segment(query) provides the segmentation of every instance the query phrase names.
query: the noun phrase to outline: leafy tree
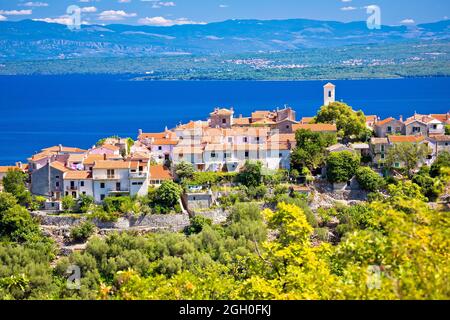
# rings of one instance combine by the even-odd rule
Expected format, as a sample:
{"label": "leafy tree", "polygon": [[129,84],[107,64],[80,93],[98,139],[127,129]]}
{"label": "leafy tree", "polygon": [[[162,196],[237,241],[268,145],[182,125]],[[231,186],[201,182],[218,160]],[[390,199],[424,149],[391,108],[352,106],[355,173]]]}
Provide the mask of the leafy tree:
{"label": "leafy tree", "polygon": [[13,194],[17,198],[19,203],[23,205],[28,205],[31,201],[31,195],[26,186],[27,176],[26,174],[19,170],[9,170],[6,174],[3,179],[3,183],[4,191]]}
{"label": "leafy tree", "polygon": [[417,174],[413,176],[412,181],[414,183],[421,187],[423,195],[427,197],[429,201],[436,201],[442,192],[444,188],[443,184],[441,182],[438,178],[432,178],[430,175],[430,168],[424,165]]}
{"label": "leafy tree", "polygon": [[357,169],[360,164],[360,157],[352,152],[346,151],[336,152],[330,154],[327,160],[327,178],[329,182],[334,183],[340,183],[349,181],[355,174]]}
{"label": "leafy tree", "polygon": [[446,125],[445,126],[445,135],[450,135],[450,125],[448,124]]}
{"label": "leafy tree", "polygon": [[356,178],[358,182],[362,189],[367,191],[374,192],[378,191],[382,188],[384,184],[384,180],[380,175],[370,168],[368,167],[361,167],[356,170]]}
{"label": "leafy tree", "polygon": [[92,196],[84,195],[80,195],[79,199],[78,200],[78,205],[82,213],[86,213],[93,207],[95,200]]}
{"label": "leafy tree", "polygon": [[448,152],[440,152],[435,161],[432,165],[429,172],[430,176],[434,178],[439,177],[442,173],[442,168],[450,168],[450,153]]}
{"label": "leafy tree", "polygon": [[175,172],[177,176],[180,180],[188,179],[192,179],[194,176],[195,170],[194,166],[190,163],[183,161],[176,165],[175,170]]}
{"label": "leafy tree", "polygon": [[66,196],[65,196],[61,199],[62,207],[65,213],[69,213],[74,211],[76,206],[76,201],[72,196],[68,195]]}
{"label": "leafy tree", "polygon": [[412,143],[397,143],[392,146],[388,151],[386,161],[387,165],[392,168],[398,163],[405,168],[408,174],[409,178],[412,178],[414,171],[419,165],[423,163],[430,152],[428,146],[424,144]]}
{"label": "leafy tree", "polygon": [[155,202],[159,205],[166,209],[171,209],[178,205],[180,197],[182,193],[182,188],[174,182],[170,181],[165,181],[155,192]]}
{"label": "leafy tree", "polygon": [[262,163],[258,162],[246,161],[245,165],[244,166],[239,173],[236,178],[238,182],[247,187],[255,187],[259,186],[262,182]]}
{"label": "leafy tree", "polygon": [[5,192],[0,192],[0,212],[3,212],[13,207],[17,204],[17,199],[12,194]]}
{"label": "leafy tree", "polygon": [[308,130],[301,129],[296,132],[296,146],[291,156],[292,167],[295,169],[300,170],[304,167],[306,167],[311,171],[321,166],[324,162],[326,155],[326,148],[336,143],[337,141],[335,134],[315,132]]}
{"label": "leafy tree", "polygon": [[315,118],[315,123],[329,123],[336,124],[340,136],[348,139],[353,137],[362,138],[367,138],[368,132],[366,126],[366,121],[364,113],[361,111],[355,112],[351,107],[344,103],[340,102],[334,102],[327,106],[322,106],[320,110]]}
{"label": "leafy tree", "polygon": [[31,216],[27,209],[19,205],[14,205],[14,206],[0,213],[0,238],[2,237],[10,240],[16,242],[23,242],[34,239],[40,240],[41,234],[38,224],[34,220]]}
{"label": "leafy tree", "polygon": [[212,224],[212,220],[202,216],[198,215],[190,219],[190,225],[184,229],[186,230],[185,231],[186,235],[198,234],[199,233],[207,226],[211,226]]}

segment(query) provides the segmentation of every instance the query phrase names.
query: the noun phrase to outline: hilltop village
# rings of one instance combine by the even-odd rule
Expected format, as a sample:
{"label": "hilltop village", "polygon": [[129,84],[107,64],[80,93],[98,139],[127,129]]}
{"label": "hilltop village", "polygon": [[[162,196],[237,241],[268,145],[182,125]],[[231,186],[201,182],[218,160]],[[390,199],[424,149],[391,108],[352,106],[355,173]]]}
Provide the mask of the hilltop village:
{"label": "hilltop village", "polygon": [[[139,130],[137,138],[105,137],[87,150],[59,145],[43,149],[29,158],[26,164],[0,168],[0,267],[0,299],[253,299],[448,299],[450,195],[450,114],[417,114],[407,117],[381,119],[376,115],[368,115],[336,100],[336,87],[330,83],[324,86],[324,103],[315,116],[298,119],[294,110],[288,107],[271,111],[256,111],[247,117],[236,114],[234,108],[215,108],[205,121],[193,121],[154,133]],[[78,283],[72,281],[74,273],[79,275]]]}
{"label": "hilltop village", "polygon": [[[263,176],[277,176],[293,191],[308,194],[316,187],[329,183],[329,192],[364,189],[355,180],[354,172],[346,177],[331,178],[326,158],[334,154],[349,153],[358,157],[361,165],[370,168],[380,176],[397,174],[403,170],[416,171],[423,165],[431,166],[441,153],[450,151],[450,135],[446,135],[450,119],[450,114],[417,114],[407,117],[381,119],[376,115],[365,115],[336,100],[336,87],[329,82],[324,88],[324,105],[316,117],[306,117],[298,119],[294,110],[288,107],[271,111],[256,111],[247,117],[237,114],[233,108],[215,108],[205,121],[194,121],[155,133],[149,133],[139,130],[136,142],[129,138],[112,137],[103,139],[88,150],[60,145],[47,148],[29,158],[27,164],[18,163],[10,167],[0,167],[0,181],[11,170],[21,171],[26,174],[26,182],[32,196],[41,198],[41,209],[52,211],[67,210],[68,196],[75,202],[82,198],[90,198],[94,204],[102,204],[107,198],[142,197],[169,181],[175,181],[184,188],[182,200],[174,207],[177,211],[190,212],[195,209],[206,209],[220,204],[220,194],[216,198],[211,190],[214,184],[233,186],[240,185],[235,178],[257,163]],[[312,142],[322,136],[329,141],[323,148],[322,154],[311,160],[312,152],[302,153],[297,144],[311,138]],[[404,158],[395,156],[391,151],[403,145],[410,145],[427,150],[412,165]],[[363,117],[364,128],[351,128],[340,118],[345,112],[356,119]]]}

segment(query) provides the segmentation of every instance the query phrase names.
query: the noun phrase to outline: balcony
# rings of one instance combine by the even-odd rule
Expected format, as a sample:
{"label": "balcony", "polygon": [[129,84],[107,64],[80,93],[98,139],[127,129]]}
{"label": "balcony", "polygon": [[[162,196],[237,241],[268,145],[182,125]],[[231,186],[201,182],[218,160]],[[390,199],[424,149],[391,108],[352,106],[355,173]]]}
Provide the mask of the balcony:
{"label": "balcony", "polygon": [[78,186],[67,186],[66,189],[66,191],[77,191],[78,190]]}
{"label": "balcony", "polygon": [[130,172],[129,176],[131,180],[132,179],[147,179],[148,177],[148,173],[146,172]]}
{"label": "balcony", "polygon": [[116,175],[95,175],[94,178],[94,180],[120,180],[121,178],[120,176]]}
{"label": "balcony", "polygon": [[130,192],[130,190],[125,188],[121,188],[119,189],[107,189],[108,194],[116,195],[125,194],[129,194]]}

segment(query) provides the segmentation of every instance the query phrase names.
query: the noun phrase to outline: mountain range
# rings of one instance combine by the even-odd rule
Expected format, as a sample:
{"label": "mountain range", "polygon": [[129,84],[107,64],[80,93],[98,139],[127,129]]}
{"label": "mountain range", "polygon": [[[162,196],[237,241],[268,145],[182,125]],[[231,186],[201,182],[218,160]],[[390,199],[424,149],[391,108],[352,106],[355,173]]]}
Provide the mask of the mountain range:
{"label": "mountain range", "polygon": [[288,20],[232,20],[201,25],[180,25],[168,27],[122,25],[118,24],[106,25],[84,25],[78,30],[71,31],[64,25],[28,20],[14,22],[6,21],[0,22],[0,61],[15,61],[72,58],[142,57],[164,55],[211,55],[271,52],[282,52],[310,48],[327,48],[356,45],[375,44],[391,44],[421,41],[450,40],[450,20],[412,26],[384,26],[379,30],[369,30],[365,22],[354,22],[348,23],[299,19]]}

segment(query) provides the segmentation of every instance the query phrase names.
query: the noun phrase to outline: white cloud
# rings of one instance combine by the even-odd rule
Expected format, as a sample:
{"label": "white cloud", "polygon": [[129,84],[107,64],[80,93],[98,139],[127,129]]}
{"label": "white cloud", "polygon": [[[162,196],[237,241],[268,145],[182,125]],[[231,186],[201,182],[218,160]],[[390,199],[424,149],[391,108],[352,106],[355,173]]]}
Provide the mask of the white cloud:
{"label": "white cloud", "polygon": [[171,20],[173,19],[167,19],[163,17],[159,16],[160,17],[147,17],[139,19],[138,22],[139,24],[155,26],[170,26],[177,25],[198,24],[207,24],[204,22],[198,22],[192,21],[186,18],[182,18]]}
{"label": "white cloud", "polygon": [[81,12],[86,13],[90,13],[97,12],[97,8],[93,6],[89,7],[85,7],[81,8]]}
{"label": "white cloud", "polygon": [[42,2],[27,2],[23,4],[19,4],[20,6],[33,7],[47,7],[49,6],[48,3]]}
{"label": "white cloud", "polygon": [[346,7],[342,7],[341,10],[344,11],[352,11],[357,9],[357,8],[352,6],[348,6]]}
{"label": "white cloud", "polygon": [[[53,18],[43,18],[31,19],[34,21],[39,21],[49,23],[54,23],[66,25],[73,25],[73,19],[72,17],[67,15],[64,15],[59,17]],[[86,25],[89,23],[85,21],[82,21],[81,23],[82,25]]]}
{"label": "white cloud", "polygon": [[415,24],[415,20],[411,19],[405,19],[401,21],[401,24]]}
{"label": "white cloud", "polygon": [[340,0],[344,3],[348,3],[353,1],[352,0]]}
{"label": "white cloud", "polygon": [[108,21],[114,21],[123,20],[126,18],[135,17],[138,15],[135,13],[128,13],[122,10],[106,10],[108,11],[104,11],[99,14],[99,20]]}
{"label": "white cloud", "polygon": [[127,3],[131,2],[131,0],[118,0],[119,3]]}
{"label": "white cloud", "polygon": [[174,7],[177,5],[173,2],[167,2],[155,1],[152,6],[152,8],[170,7]]}
{"label": "white cloud", "polygon": [[32,14],[32,10],[0,10],[0,15],[30,15]]}
{"label": "white cloud", "polygon": [[230,6],[225,4],[221,4],[220,3],[219,8],[227,8]]}
{"label": "white cloud", "polygon": [[0,21],[6,21],[7,19],[8,18],[2,15],[0,15]]}

